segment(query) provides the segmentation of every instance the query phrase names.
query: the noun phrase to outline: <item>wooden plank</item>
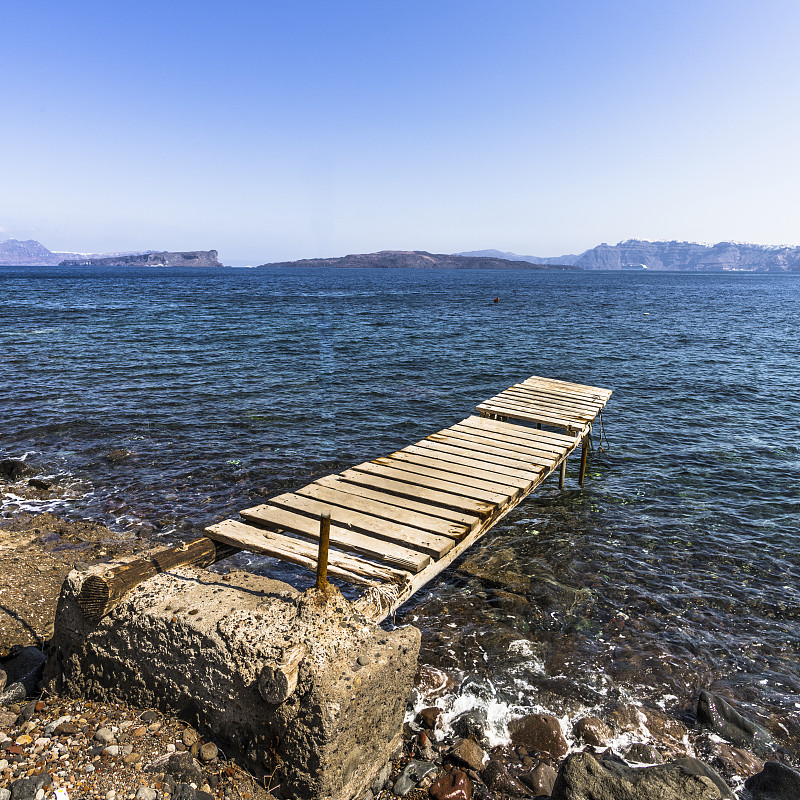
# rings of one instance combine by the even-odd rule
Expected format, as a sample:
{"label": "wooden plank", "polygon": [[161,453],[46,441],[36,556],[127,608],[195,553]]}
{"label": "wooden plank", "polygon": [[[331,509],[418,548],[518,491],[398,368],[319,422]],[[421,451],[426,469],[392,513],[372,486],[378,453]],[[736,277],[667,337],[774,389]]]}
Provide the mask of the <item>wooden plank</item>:
{"label": "wooden plank", "polygon": [[593,402],[565,399],[563,395],[536,390],[522,386],[509,388],[495,397],[514,397],[524,402],[531,402],[539,405],[551,407],[555,410],[569,410],[574,409],[594,415],[605,405],[600,401]]}
{"label": "wooden plank", "polygon": [[[339,525],[331,525],[330,536],[331,544],[341,550],[356,552],[384,563],[416,574],[430,562],[430,556],[403,546],[350,530]],[[242,510],[240,514],[245,520],[275,529],[288,531],[318,541],[319,535],[319,520],[266,504]]]}
{"label": "wooden plank", "polygon": [[[226,520],[206,528],[206,532],[209,538],[241,549],[274,557],[316,572],[317,548],[315,544],[251,526],[236,520]],[[351,555],[334,550],[329,550],[328,573],[337,578],[356,585],[372,586],[381,584],[404,585],[410,580],[412,574],[367,561]]]}
{"label": "wooden plank", "polygon": [[[450,508],[430,500],[420,499],[413,499],[392,493],[389,489],[373,488],[363,484],[358,486],[353,482],[348,482],[335,474],[317,480],[309,486],[320,486],[356,496],[368,500],[418,513],[426,517],[432,517],[462,526],[468,533],[479,525],[481,517],[476,513],[468,513]],[[456,498],[445,498],[445,502],[451,502]]]}
{"label": "wooden plank", "polygon": [[498,476],[498,480],[506,482],[508,478],[515,479],[525,482],[535,480],[541,470],[541,465],[520,463],[519,465],[507,462],[508,460],[469,450],[456,443],[447,443],[426,439],[415,445],[405,448],[401,451],[444,460],[454,463],[481,469]]}
{"label": "wooden plank", "polygon": [[[366,472],[417,486],[421,489],[431,489],[474,500],[491,504],[495,506],[501,506],[507,503],[511,494],[516,494],[517,490],[509,491],[504,487],[493,490],[487,490],[480,487],[458,483],[452,474],[427,469],[410,464],[396,463],[386,459],[385,463],[369,462],[359,465],[353,469],[362,472]],[[485,484],[481,480],[473,483]],[[443,473],[446,477],[440,477]]]}
{"label": "wooden plank", "polygon": [[606,405],[607,400],[601,397],[594,395],[583,395],[570,393],[566,393],[560,390],[534,384],[517,383],[510,387],[504,391],[518,392],[540,396],[554,402],[563,403],[571,403],[580,406],[584,406],[596,408],[601,408]]}
{"label": "wooden plank", "polygon": [[488,491],[510,495],[527,488],[529,481],[500,475],[445,459],[403,451],[398,451],[389,457],[374,460],[378,463],[389,465],[430,477],[461,483],[472,488],[484,488]]}
{"label": "wooden plank", "polygon": [[566,410],[556,410],[546,406],[533,402],[529,403],[523,400],[519,400],[504,393],[486,401],[495,405],[501,405],[527,413],[534,413],[548,416],[557,419],[562,419],[571,421],[578,420],[583,423],[591,422],[597,414],[584,412],[572,409]]}
{"label": "wooden plank", "polygon": [[451,428],[428,437],[428,440],[444,444],[450,444],[456,446],[488,456],[496,456],[500,459],[508,460],[528,469],[548,466],[557,455],[551,452],[539,451],[506,445],[495,439],[479,435],[475,432],[455,430]]}
{"label": "wooden plank", "polygon": [[578,438],[575,434],[567,435],[560,433],[549,431],[538,430],[521,425],[472,415],[459,424],[466,424],[499,433],[511,437],[539,443],[551,443],[559,446],[573,446]]}
{"label": "wooden plank", "polygon": [[534,411],[526,411],[504,404],[503,405],[492,402],[485,402],[476,407],[478,411],[528,421],[537,422],[567,429],[577,429],[582,427],[582,423],[573,419],[556,418],[544,413],[538,413]]}
{"label": "wooden plank", "polygon": [[[421,503],[416,503],[417,509],[411,508],[407,505],[397,505],[399,499],[375,492],[368,496],[363,493],[354,492],[352,485],[349,492],[340,485],[335,486],[325,485],[318,481],[297,490],[297,494],[317,499],[334,507],[348,508],[435,534],[455,539],[462,539],[480,520],[476,517],[466,517],[471,523],[460,522],[444,519],[428,512],[434,509]],[[419,508],[427,509],[423,513]]]}
{"label": "wooden plank", "polygon": [[513,438],[503,434],[480,427],[473,427],[460,423],[447,430],[447,435],[455,437],[468,437],[476,442],[501,449],[509,453],[517,453],[520,458],[536,458],[548,463],[554,458],[560,457],[567,449],[565,445],[556,445],[548,443],[539,444],[519,438]]}
{"label": "wooden plank", "polygon": [[401,481],[386,476],[376,464],[374,474],[369,471],[346,470],[335,476],[328,476],[352,485],[360,490],[364,487],[394,495],[401,499],[419,500],[444,509],[474,515],[482,519],[491,515],[495,509],[495,502],[482,500],[467,496],[460,492],[468,491],[463,487],[459,487],[459,492],[454,493],[408,482],[407,475]]}
{"label": "wooden plank", "polygon": [[611,395],[612,391],[599,387],[570,382],[552,378],[540,376],[531,376],[522,382],[541,383],[566,391],[580,391]]}
{"label": "wooden plank", "polygon": [[[287,493],[270,498],[268,503],[269,507],[277,506],[291,512],[307,515],[318,521],[325,511],[330,511],[332,522],[350,530],[359,531],[373,537],[400,544],[406,547],[424,552],[438,559],[452,547],[456,538],[462,538],[465,532],[462,528],[459,536],[437,535],[428,531],[406,525],[354,509],[338,506],[332,507],[329,503],[304,495],[293,493]],[[353,495],[344,495],[355,500]]]}
{"label": "wooden plank", "polygon": [[606,401],[610,398],[612,391],[596,387],[585,386],[577,384],[568,384],[564,382],[541,378],[531,377],[521,382],[521,384],[554,390],[564,394],[588,398],[593,398],[602,399]]}

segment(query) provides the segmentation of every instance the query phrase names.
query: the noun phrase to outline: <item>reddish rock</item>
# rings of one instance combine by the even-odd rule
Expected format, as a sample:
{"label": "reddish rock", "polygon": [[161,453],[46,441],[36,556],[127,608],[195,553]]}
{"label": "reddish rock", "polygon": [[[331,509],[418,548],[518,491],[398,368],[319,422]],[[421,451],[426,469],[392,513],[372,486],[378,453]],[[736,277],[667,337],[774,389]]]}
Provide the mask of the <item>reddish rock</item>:
{"label": "reddish rock", "polygon": [[490,790],[497,793],[502,793],[514,796],[528,795],[527,789],[509,773],[504,764],[499,759],[491,759],[488,763],[481,776],[483,781]]}
{"label": "reddish rock", "polygon": [[466,773],[459,769],[455,769],[441,775],[429,788],[429,796],[435,800],[471,800],[472,796],[472,784]]}
{"label": "reddish rock", "polygon": [[480,771],[483,767],[485,754],[481,746],[469,739],[461,739],[455,743],[450,751],[449,755],[459,762],[476,771]]}
{"label": "reddish rock", "polygon": [[764,767],[764,762],[753,754],[743,749],[735,747],[726,743],[720,743],[717,747],[716,757],[722,765],[735,774],[749,777],[762,771]]}
{"label": "reddish rock", "polygon": [[573,732],[574,736],[588,744],[599,747],[605,746],[612,737],[612,731],[602,720],[595,716],[588,716],[580,719],[573,725]]}
{"label": "reddish rock", "polygon": [[568,746],[561,729],[558,719],[552,715],[542,714],[532,714],[514,721],[508,726],[513,746],[524,747],[529,751],[537,751],[548,755],[556,759],[562,758],[568,752]]}
{"label": "reddish rock", "polygon": [[442,709],[435,707],[429,707],[421,710],[418,714],[415,721],[422,727],[431,730],[435,728],[438,721],[442,714]]}
{"label": "reddish rock", "polygon": [[647,708],[644,711],[646,718],[646,725],[652,736],[658,741],[666,744],[677,745],[683,745],[684,736],[689,732],[685,725],[677,719],[660,710]]}

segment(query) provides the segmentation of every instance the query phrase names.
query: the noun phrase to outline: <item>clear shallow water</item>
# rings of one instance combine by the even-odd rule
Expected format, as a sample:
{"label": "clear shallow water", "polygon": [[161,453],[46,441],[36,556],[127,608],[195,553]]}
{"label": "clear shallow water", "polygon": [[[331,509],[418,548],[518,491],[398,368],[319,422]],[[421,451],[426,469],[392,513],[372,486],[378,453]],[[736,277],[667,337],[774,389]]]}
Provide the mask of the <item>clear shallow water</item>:
{"label": "clear shallow water", "polygon": [[[61,511],[103,520],[121,530],[147,523],[160,535],[190,534],[260,498],[401,447],[469,415],[477,402],[534,373],[611,388],[615,391],[604,416],[609,445],[591,461],[585,491],[547,484],[480,543],[461,570],[451,570],[414,599],[398,617],[423,628],[423,662],[437,666],[489,703],[517,709],[541,705],[559,711],[615,697],[654,699],[671,708],[687,708],[700,687],[718,689],[758,714],[788,743],[800,742],[800,463],[797,320],[800,316],[800,275],[329,270],[315,271],[44,268],[0,268],[1,456],[20,457],[77,481],[75,496]],[[261,563],[283,578],[297,577],[287,567]],[[132,455],[117,462],[106,457],[120,448]]]}

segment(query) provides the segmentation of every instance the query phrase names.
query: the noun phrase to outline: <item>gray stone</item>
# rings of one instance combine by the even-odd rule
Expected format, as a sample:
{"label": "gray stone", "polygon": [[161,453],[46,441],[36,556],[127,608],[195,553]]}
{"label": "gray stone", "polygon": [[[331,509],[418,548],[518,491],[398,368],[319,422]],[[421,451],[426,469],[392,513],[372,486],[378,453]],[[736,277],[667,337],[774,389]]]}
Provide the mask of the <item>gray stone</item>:
{"label": "gray stone", "polygon": [[34,800],[38,791],[51,782],[47,773],[31,777],[17,779],[10,787],[10,800]]}
{"label": "gray stone", "polygon": [[0,696],[0,706],[5,706],[24,700],[27,696],[35,693],[41,680],[46,658],[43,652],[34,646],[27,646],[12,650],[13,656],[4,662],[3,669],[6,674],[7,685]]}
{"label": "gray stone", "polygon": [[774,740],[766,729],[754,722],[744,717],[722,698],[706,691],[700,691],[697,709],[697,722],[702,726],[708,728],[733,744],[747,747],[757,754],[764,755],[774,751],[776,747]]}
{"label": "gray stone", "polygon": [[0,800],[10,800],[11,794],[10,790],[5,788],[0,788]]}
{"label": "gray stone", "polygon": [[800,796],[800,773],[778,762],[770,761],[765,763],[762,771],[746,780],[745,787],[751,794],[753,800],[797,800]]}
{"label": "gray stone", "polygon": [[36,470],[21,460],[17,459],[4,459],[0,461],[0,478],[8,480],[13,482],[18,481],[27,476],[35,474]]}
{"label": "gray stone", "polygon": [[494,792],[506,795],[517,796],[528,795],[527,789],[509,773],[504,764],[498,759],[493,758],[488,763],[484,769],[481,777],[486,786]]}
{"label": "gray stone", "polygon": [[569,755],[562,763],[552,793],[553,800],[719,800],[723,798],[733,798],[733,794],[718,774],[705,764],[700,769],[695,759],[683,759],[679,762],[648,767],[634,768],[609,760],[600,761],[591,754],[584,752]]}
{"label": "gray stone", "polygon": [[[361,605],[351,604],[335,591],[326,602],[314,589],[302,594],[286,584],[240,571],[224,576],[197,569],[181,568],[157,575],[133,589],[111,613],[97,623],[84,618],[77,600],[84,581],[108,568],[98,564],[85,572],[72,571],[63,584],[45,679],[47,688],[61,695],[82,696],[101,701],[120,701],[177,715],[195,725],[201,723],[228,756],[240,758],[254,773],[276,774],[283,792],[298,798],[321,796],[339,800],[362,795],[398,746],[407,699],[413,686],[419,645],[419,631],[409,626],[386,632],[360,614]],[[264,674],[276,674],[299,662],[299,670],[289,676],[285,701],[266,703],[258,687]],[[360,654],[369,660],[363,667],[355,662]]]}
{"label": "gray stone", "polygon": [[172,797],[172,800],[196,800],[196,792],[194,788],[187,783],[181,783],[177,785]]}
{"label": "gray stone", "polygon": [[45,726],[43,730],[43,735],[46,737],[51,737],[55,731],[60,725],[69,721],[70,717],[66,716],[62,716],[52,721]]}
{"label": "gray stone", "polygon": [[215,760],[218,754],[218,747],[212,742],[208,742],[201,745],[199,752],[200,760],[205,763],[209,763]]}
{"label": "gray stone", "polygon": [[520,781],[530,789],[531,793],[535,796],[547,796],[551,795],[557,776],[555,769],[544,763],[540,763],[528,772],[519,775]]}
{"label": "gray stone", "polygon": [[393,794],[401,797],[405,796],[420,783],[427,776],[437,771],[436,763],[418,760],[411,760],[406,765],[395,782],[392,790]]}
{"label": "gray stone", "polygon": [[157,796],[157,792],[153,789],[145,786],[141,786],[136,793],[135,800],[156,800]]}
{"label": "gray stone", "polygon": [[659,752],[653,745],[642,743],[633,743],[625,753],[625,759],[629,762],[633,762],[643,764],[660,764],[665,761]]}
{"label": "gray stone", "polygon": [[391,762],[387,761],[385,765],[380,769],[378,771],[370,787],[373,794],[377,795],[384,787],[391,774]]}
{"label": "gray stone", "polygon": [[7,682],[7,673],[2,669],[0,669],[0,694],[2,694],[5,689]]}
{"label": "gray stone", "polygon": [[463,713],[458,716],[451,722],[451,726],[454,732],[460,737],[466,739],[470,738],[482,743],[485,740],[488,723],[486,712],[481,709],[475,709]]}

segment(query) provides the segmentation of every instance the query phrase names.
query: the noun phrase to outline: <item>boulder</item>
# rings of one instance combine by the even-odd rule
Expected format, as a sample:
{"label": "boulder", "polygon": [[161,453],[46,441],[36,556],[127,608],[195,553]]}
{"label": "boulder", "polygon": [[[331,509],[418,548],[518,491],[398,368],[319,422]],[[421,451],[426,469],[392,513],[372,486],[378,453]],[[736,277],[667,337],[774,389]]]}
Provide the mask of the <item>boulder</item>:
{"label": "boulder", "polygon": [[3,479],[14,482],[18,481],[25,477],[35,474],[36,470],[31,467],[23,461],[18,459],[2,459],[0,462],[0,479]]}
{"label": "boulder", "polygon": [[[409,625],[389,632],[365,620],[336,589],[326,596],[312,589],[302,594],[285,583],[241,571],[224,576],[196,568],[179,568],[154,576],[129,592],[109,615],[95,622],[82,614],[78,600],[84,580],[109,567],[99,565],[67,575],[59,602],[44,684],[53,692],[107,702],[115,700],[176,715],[197,727],[229,756],[240,758],[257,777],[273,774],[286,792],[299,799],[323,796],[332,800],[347,800],[368,790],[380,768],[392,757],[400,741],[403,718],[417,666],[420,632]],[[197,784],[191,750],[201,756],[202,740],[195,741],[175,769],[185,768]],[[276,698],[277,675],[283,678],[284,696]]]}
{"label": "boulder", "polygon": [[540,762],[538,765],[529,771],[518,776],[521,782],[530,789],[531,793],[535,796],[548,796],[552,794],[553,789],[557,775],[556,771],[550,766]]}
{"label": "boulder", "polygon": [[559,721],[556,717],[546,714],[531,714],[511,722],[509,726],[509,732],[512,744],[516,747],[523,746],[530,752],[535,751],[545,754],[558,761],[568,752],[568,745],[563,735]]}
{"label": "boulder", "polygon": [[492,792],[497,793],[514,796],[523,796],[528,794],[526,787],[519,782],[510,774],[501,760],[497,759],[491,759],[486,766],[481,776],[483,781]]}
{"label": "boulder", "polygon": [[724,699],[707,691],[700,691],[697,709],[697,722],[702,726],[709,729],[723,738],[735,745],[746,747],[759,755],[769,754],[776,749],[776,744],[769,733],[761,726],[743,716],[737,711]]}
{"label": "boulder", "polygon": [[443,773],[429,788],[429,797],[433,800],[472,800],[472,785],[470,780],[466,773],[458,769],[454,769],[448,773]]}
{"label": "boulder", "polygon": [[458,762],[478,772],[483,769],[485,754],[484,750],[475,741],[468,739],[459,739],[453,746],[449,753],[452,758]]}
{"label": "boulder", "polygon": [[608,760],[599,761],[591,754],[585,752],[569,755],[562,764],[552,792],[552,800],[717,800],[733,798],[733,794],[721,778],[705,764],[702,770],[689,763],[694,759],[684,759],[679,762],[649,767],[634,768]]}
{"label": "boulder", "polygon": [[605,746],[612,737],[612,731],[602,720],[595,716],[589,716],[578,719],[573,726],[573,734],[577,739],[581,740],[590,745],[600,747]]}
{"label": "boulder", "polygon": [[657,749],[652,745],[644,743],[633,743],[625,753],[625,759],[629,762],[634,762],[644,764],[660,764],[665,761]]}
{"label": "boulder", "polygon": [[764,764],[764,769],[759,773],[745,780],[745,787],[750,793],[753,800],[797,800],[800,796],[800,773],[779,762],[771,761]]}

